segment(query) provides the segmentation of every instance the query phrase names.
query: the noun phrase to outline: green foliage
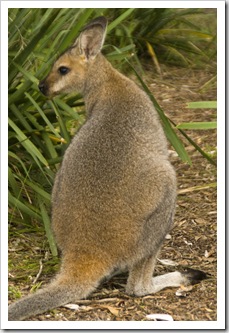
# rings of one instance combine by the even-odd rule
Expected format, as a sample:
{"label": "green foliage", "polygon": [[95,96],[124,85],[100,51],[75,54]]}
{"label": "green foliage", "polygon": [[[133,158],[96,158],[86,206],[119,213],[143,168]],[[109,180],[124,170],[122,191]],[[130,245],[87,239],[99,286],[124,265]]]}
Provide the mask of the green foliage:
{"label": "green foliage", "polygon": [[182,123],[176,126],[176,128],[181,129],[185,129],[194,130],[192,129],[200,130],[215,129],[217,126],[217,122],[215,121],[211,122],[196,122],[186,123]]}
{"label": "green foliage", "polygon": [[9,286],[8,290],[9,292],[10,297],[13,299],[20,299],[22,295],[21,294],[20,290],[19,289],[14,287],[15,286]]}
{"label": "green foliage", "polygon": [[[216,55],[216,27],[214,18],[216,14],[216,10],[210,10],[194,8],[189,9],[185,8],[181,9],[161,8],[148,8],[146,9],[135,9],[126,20],[121,21],[114,35],[110,36],[114,45],[125,45],[131,42],[137,45],[138,55],[145,56],[150,56],[155,64],[157,70],[160,72],[160,62],[164,62],[174,64],[178,66],[196,66],[205,63],[211,59],[215,59]],[[123,8],[111,13],[112,19],[121,14],[124,10]],[[206,18],[203,20],[203,15]]]}
{"label": "green foliage", "polygon": [[198,108],[217,108],[217,102],[215,101],[201,101],[197,102],[193,102],[187,103],[187,108],[195,108],[193,109]]}
{"label": "green foliage", "polygon": [[[216,121],[213,121],[209,122],[198,122],[182,123],[177,125],[176,128],[180,129],[197,130],[201,130],[216,129],[217,127],[217,123]],[[193,102],[187,103],[187,108],[194,108],[192,109],[201,108],[217,108],[217,102],[215,101],[201,101],[197,102]]]}
{"label": "green foliage", "polygon": [[[176,128],[180,129],[197,130],[201,130],[216,129],[217,127],[217,123],[216,121],[213,121],[209,122],[196,122],[182,123],[177,125]],[[217,108],[217,102],[215,101],[201,101],[197,102],[193,102],[187,103],[187,108],[194,108],[192,109],[201,108]]]}
{"label": "green foliage", "polygon": [[[40,94],[37,86],[40,79],[44,78],[55,58],[71,44],[82,27],[88,20],[100,15],[105,15],[109,18],[108,34],[104,50],[108,58],[118,66],[126,64],[128,59],[131,66],[140,66],[140,62],[135,52],[135,46],[139,55],[144,56],[149,50],[149,46],[155,62],[177,60],[187,64],[192,62],[191,54],[208,56],[205,50],[201,49],[199,42],[213,43],[213,37],[210,32],[202,31],[198,24],[193,24],[189,19],[190,15],[200,15],[200,10],[194,9],[122,9],[34,8],[9,8],[9,80],[9,176],[9,217],[10,224],[18,224],[24,231],[33,227],[33,221],[39,222],[43,221],[52,254],[57,256],[57,251],[50,227],[50,194],[55,175],[67,147],[75,130],[81,126],[84,121],[84,106],[80,95],[76,94],[58,97],[52,100],[48,100]],[[175,127],[167,118],[144,83],[140,75],[136,73],[144,88],[153,101],[161,117],[167,136],[182,159],[190,164],[190,160],[181,141],[177,136]]]}
{"label": "green foliage", "polygon": [[[183,132],[183,129],[192,130],[203,130],[216,129],[217,127],[217,123],[216,121],[212,121],[210,122],[198,122],[182,123],[177,125],[176,127],[180,130],[182,134],[184,134],[189,141],[196,149],[196,150],[200,152],[202,156],[206,158],[211,164],[216,165],[215,159],[214,161],[209,154],[205,152]],[[197,102],[193,102],[187,103],[187,108],[195,108],[193,109],[200,108],[217,108],[217,102],[215,101],[201,101]],[[217,153],[213,154],[216,155],[216,154]]]}

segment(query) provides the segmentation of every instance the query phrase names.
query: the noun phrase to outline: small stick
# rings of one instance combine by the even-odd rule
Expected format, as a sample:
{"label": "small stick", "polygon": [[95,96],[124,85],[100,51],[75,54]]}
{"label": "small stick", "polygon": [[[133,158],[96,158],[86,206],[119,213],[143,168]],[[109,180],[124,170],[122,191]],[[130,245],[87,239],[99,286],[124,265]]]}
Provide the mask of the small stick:
{"label": "small stick", "polygon": [[33,284],[35,284],[39,278],[43,269],[42,259],[38,262],[40,263],[40,267],[38,272],[33,282]]}

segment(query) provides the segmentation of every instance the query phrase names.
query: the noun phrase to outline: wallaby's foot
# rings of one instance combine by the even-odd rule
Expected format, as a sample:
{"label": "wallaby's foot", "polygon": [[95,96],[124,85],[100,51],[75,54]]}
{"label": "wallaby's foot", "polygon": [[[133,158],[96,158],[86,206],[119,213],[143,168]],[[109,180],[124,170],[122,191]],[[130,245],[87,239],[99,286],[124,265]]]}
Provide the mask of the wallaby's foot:
{"label": "wallaby's foot", "polygon": [[153,271],[154,267],[154,258],[149,259],[144,259],[136,264],[130,271],[129,277],[127,282],[126,291],[129,295],[142,296],[155,293],[165,288],[170,287],[178,287],[181,285],[186,285],[195,284],[208,277],[203,271],[188,268],[183,272],[176,271],[162,275],[157,276],[152,278]]}
{"label": "wallaby's foot", "polygon": [[209,276],[204,272],[203,271],[190,268],[186,268],[186,270],[185,271],[181,273],[187,279],[189,283],[187,284],[196,284],[203,280],[208,278]]}

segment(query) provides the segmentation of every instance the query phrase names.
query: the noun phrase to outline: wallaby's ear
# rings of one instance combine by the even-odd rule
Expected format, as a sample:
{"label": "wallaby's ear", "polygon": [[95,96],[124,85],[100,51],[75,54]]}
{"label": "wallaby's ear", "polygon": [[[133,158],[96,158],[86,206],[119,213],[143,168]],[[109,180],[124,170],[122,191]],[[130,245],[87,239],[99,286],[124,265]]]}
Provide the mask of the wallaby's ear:
{"label": "wallaby's ear", "polygon": [[102,48],[104,42],[106,31],[107,24],[107,20],[105,17],[101,16],[101,17],[96,18],[87,24],[82,30],[79,36],[73,46],[73,48],[76,44],[79,49],[81,54],[84,54],[87,59],[94,58],[95,58]]}

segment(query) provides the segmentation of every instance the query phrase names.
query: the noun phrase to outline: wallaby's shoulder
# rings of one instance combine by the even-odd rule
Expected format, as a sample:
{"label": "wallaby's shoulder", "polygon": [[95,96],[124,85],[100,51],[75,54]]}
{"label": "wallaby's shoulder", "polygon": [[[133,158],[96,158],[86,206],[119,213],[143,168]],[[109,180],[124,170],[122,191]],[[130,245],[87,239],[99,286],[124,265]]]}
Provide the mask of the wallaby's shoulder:
{"label": "wallaby's shoulder", "polygon": [[[101,53],[96,57],[96,61],[91,67],[90,65],[89,73],[86,84],[89,87],[93,87],[88,95],[86,94],[85,102],[89,104],[86,107],[90,114],[91,105],[97,105],[102,112],[103,108],[109,117],[112,112],[115,117],[118,111],[120,121],[127,116],[130,120],[134,118],[136,122],[138,117],[140,124],[151,120],[150,118],[158,122],[158,116],[150,99],[148,96],[137,83],[123,74],[111,65],[109,61]],[[98,76],[98,67],[99,69],[99,79]]]}

